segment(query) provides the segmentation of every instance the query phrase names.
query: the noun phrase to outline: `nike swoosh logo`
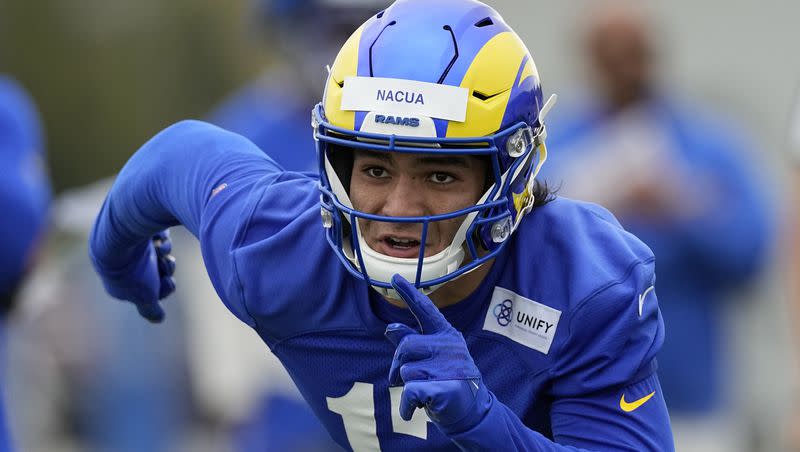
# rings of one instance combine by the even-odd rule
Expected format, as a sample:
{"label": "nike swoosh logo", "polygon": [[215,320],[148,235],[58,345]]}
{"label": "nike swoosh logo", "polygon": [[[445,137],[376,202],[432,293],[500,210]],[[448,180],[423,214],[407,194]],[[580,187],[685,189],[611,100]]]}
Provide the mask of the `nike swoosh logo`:
{"label": "nike swoosh logo", "polygon": [[649,394],[639,399],[629,403],[625,401],[625,396],[623,392],[620,401],[620,407],[623,411],[627,412],[631,412],[635,410],[645,403],[655,395],[655,390]]}
{"label": "nike swoosh logo", "polygon": [[638,311],[640,317],[642,314],[643,304],[646,297],[650,292],[654,290],[654,286],[650,286],[649,288],[645,290],[642,294],[639,295],[638,304]]}

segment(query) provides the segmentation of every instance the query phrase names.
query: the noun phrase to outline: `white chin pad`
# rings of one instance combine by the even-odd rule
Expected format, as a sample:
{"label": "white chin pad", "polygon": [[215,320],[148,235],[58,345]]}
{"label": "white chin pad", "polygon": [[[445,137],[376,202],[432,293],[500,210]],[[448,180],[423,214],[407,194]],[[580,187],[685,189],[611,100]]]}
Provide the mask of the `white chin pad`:
{"label": "white chin pad", "polygon": [[[378,253],[367,245],[362,236],[358,234],[359,245],[366,272],[371,279],[378,282],[390,283],[393,274],[399,274],[412,283],[416,282],[417,269],[419,261],[417,258],[398,258]],[[457,270],[464,258],[464,252],[461,246],[456,247],[450,247],[432,256],[425,257],[422,261],[422,270],[420,280],[425,281],[436,279]],[[428,288],[424,292],[429,293],[436,289],[436,285]],[[375,288],[385,295],[389,292],[385,289]],[[354,260],[358,267],[358,259]]]}

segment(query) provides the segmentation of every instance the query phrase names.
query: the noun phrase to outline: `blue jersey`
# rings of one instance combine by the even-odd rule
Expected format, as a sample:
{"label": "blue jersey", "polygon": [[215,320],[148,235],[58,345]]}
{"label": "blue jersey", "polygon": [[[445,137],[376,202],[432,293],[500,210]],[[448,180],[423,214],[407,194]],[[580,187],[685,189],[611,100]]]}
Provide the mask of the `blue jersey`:
{"label": "blue jersey", "polygon": [[622,229],[610,214],[597,206],[560,199],[536,209],[524,220],[507,248],[495,261],[479,288],[465,300],[441,311],[464,336],[470,352],[495,400],[487,416],[473,429],[446,437],[418,410],[410,422],[403,421],[397,410],[402,388],[389,388],[388,373],[395,347],[383,336],[388,322],[416,323],[407,311],[392,306],[345,269],[327,243],[320,217],[318,181],[308,175],[286,172],[244,138],[203,123],[189,121],[170,127],[137,152],[119,175],[98,218],[90,244],[92,256],[102,267],[120,268],[152,233],[181,222],[200,239],[206,266],[220,298],[235,315],[256,330],[286,368],[311,407],[337,443],[352,450],[574,450],[567,446],[595,450],[672,450],[668,416],[656,373],[655,356],[663,340],[663,327],[654,290],[654,257],[646,246]]}

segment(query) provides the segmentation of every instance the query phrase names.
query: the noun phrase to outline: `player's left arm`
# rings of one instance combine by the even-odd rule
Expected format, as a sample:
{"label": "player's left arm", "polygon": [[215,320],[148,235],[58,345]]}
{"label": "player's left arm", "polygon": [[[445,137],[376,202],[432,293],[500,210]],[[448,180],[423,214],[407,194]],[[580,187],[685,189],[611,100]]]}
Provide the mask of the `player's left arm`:
{"label": "player's left arm", "polygon": [[656,355],[664,341],[664,325],[658,305],[655,286],[654,261],[652,256],[629,266],[624,277],[606,284],[576,305],[563,319],[567,335],[551,348],[555,360],[551,372],[553,379],[551,394],[554,399],[550,414],[553,437],[557,442],[594,450],[646,450],[669,451],[674,449],[670,424],[665,401],[656,373]]}
{"label": "player's left arm", "polygon": [[[514,412],[497,399],[485,385],[460,333],[451,326],[430,300],[397,274],[391,283],[405,301],[419,322],[420,332],[400,323],[388,325],[386,335],[397,347],[390,371],[390,385],[404,385],[400,409],[401,416],[408,421],[416,408],[424,408],[432,422],[462,450],[496,450],[500,444],[503,450],[518,451],[633,450],[673,450],[673,445],[666,407],[650,360],[643,369],[637,369],[628,376],[618,377],[632,381],[627,385],[610,384],[611,388],[603,388],[580,396],[560,398],[553,407],[552,417],[555,442],[526,426]],[[599,356],[588,363],[597,365],[596,372],[603,374],[607,357]],[[647,317],[655,316],[660,323],[656,306],[647,309]],[[606,384],[601,380],[586,385]]]}
{"label": "player's left arm", "polygon": [[[199,238],[203,229],[213,225],[217,231],[213,238],[225,246],[229,245],[239,226],[239,214],[248,202],[248,193],[261,178],[280,175],[283,170],[247,139],[206,123],[188,120],[177,123],[160,132],[132,155],[115,180],[96,219],[89,238],[89,252],[90,258],[106,289],[113,297],[134,303],[142,316],[153,322],[163,321],[164,313],[159,301],[175,289],[171,276],[175,266],[169,257],[170,247],[167,236],[160,233],[171,226],[182,225]],[[206,266],[211,274],[218,274],[220,267],[228,269],[232,266],[227,260],[221,259]],[[218,209],[220,197],[230,200],[228,209]]]}

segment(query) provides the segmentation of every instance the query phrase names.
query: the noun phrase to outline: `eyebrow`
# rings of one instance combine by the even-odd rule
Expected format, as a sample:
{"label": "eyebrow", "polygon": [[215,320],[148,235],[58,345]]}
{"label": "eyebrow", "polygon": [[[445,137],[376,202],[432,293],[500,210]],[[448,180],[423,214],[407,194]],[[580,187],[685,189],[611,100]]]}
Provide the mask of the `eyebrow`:
{"label": "eyebrow", "polygon": [[[426,155],[416,157],[416,159],[419,164],[431,166],[437,165],[454,166],[465,168],[470,168],[471,166],[468,158],[463,156],[458,156],[448,155],[444,156]],[[392,162],[392,157],[389,153],[363,150],[356,150],[356,157],[367,158],[372,158],[387,162]]]}
{"label": "eyebrow", "polygon": [[354,149],[354,158],[370,158],[377,159],[382,161],[391,162],[392,158],[388,153],[358,149]]}
{"label": "eyebrow", "polygon": [[418,162],[424,165],[433,165],[456,166],[464,168],[470,168],[471,166],[467,158],[460,156],[424,156],[416,158]]}

